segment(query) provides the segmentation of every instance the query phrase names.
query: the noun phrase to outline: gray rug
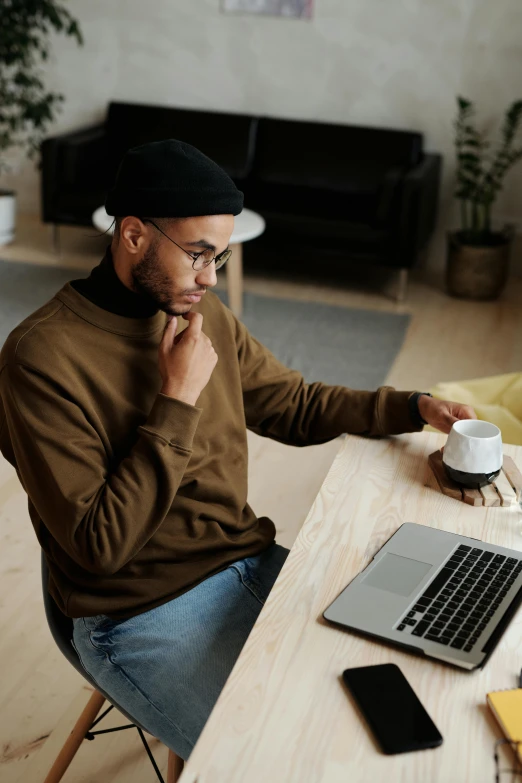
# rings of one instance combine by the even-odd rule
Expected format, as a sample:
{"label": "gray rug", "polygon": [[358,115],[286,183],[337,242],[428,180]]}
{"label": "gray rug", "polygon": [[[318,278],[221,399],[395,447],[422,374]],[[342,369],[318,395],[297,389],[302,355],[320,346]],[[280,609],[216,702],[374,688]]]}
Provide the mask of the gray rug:
{"label": "gray rug", "polygon": [[[272,351],[277,358],[287,366],[301,372],[307,382],[322,381],[328,384],[343,385],[358,389],[374,389],[383,383],[403,343],[410,319],[409,315],[404,315],[268,297],[248,293],[244,294],[244,310],[242,319],[252,334]],[[2,345],[10,331],[29,314],[47,301],[69,280],[86,277],[88,273],[83,269],[60,268],[0,260],[0,345]],[[226,303],[228,298],[225,292],[216,290],[216,294]]]}

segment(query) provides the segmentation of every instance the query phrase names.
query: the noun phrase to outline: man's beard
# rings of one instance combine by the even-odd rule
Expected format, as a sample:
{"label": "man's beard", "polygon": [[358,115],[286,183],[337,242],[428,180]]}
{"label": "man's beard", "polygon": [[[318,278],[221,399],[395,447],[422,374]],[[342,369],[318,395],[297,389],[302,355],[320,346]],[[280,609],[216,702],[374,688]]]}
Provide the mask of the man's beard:
{"label": "man's beard", "polygon": [[133,268],[131,273],[133,290],[155,304],[158,309],[168,314],[176,317],[187,312],[190,306],[182,310],[173,309],[172,281],[163,271],[157,253],[157,244],[153,243],[148,248],[141,259]]}

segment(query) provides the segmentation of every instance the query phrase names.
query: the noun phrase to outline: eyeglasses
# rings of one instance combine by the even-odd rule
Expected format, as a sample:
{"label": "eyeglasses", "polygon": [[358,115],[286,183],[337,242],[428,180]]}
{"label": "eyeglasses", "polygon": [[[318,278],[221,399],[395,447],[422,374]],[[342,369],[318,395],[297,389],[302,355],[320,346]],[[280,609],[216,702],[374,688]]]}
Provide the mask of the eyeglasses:
{"label": "eyeglasses", "polygon": [[140,218],[143,223],[150,223],[168,239],[179,248],[185,252],[193,261],[192,266],[194,270],[200,271],[205,268],[214,261],[216,270],[222,267],[228,261],[232,254],[232,249],[226,249],[216,256],[213,249],[209,248],[199,252],[193,253],[186,250],[165,233],[153,220],[146,218]]}

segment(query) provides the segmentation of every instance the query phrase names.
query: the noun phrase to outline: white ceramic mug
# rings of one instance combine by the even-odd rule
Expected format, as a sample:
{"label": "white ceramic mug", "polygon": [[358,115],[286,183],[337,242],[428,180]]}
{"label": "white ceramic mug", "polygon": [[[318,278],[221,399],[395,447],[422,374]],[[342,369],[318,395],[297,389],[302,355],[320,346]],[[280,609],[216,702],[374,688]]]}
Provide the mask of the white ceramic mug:
{"label": "white ceramic mug", "polygon": [[489,422],[471,419],[456,421],[449,434],[443,453],[443,461],[447,473],[452,479],[463,486],[475,488],[486,485],[492,481],[499,475],[503,462],[503,454],[501,432],[497,426]]}

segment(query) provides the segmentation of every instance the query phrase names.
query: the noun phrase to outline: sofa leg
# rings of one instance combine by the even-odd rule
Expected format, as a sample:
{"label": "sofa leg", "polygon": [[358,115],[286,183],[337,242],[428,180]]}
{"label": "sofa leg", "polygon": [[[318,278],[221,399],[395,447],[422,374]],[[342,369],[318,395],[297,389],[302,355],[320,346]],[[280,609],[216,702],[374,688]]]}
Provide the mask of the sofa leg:
{"label": "sofa leg", "polygon": [[56,255],[60,256],[61,252],[60,237],[60,228],[59,224],[54,223],[51,227],[52,238],[53,248]]}
{"label": "sofa leg", "polygon": [[398,278],[398,283],[396,301],[400,303],[404,302],[406,299],[408,284],[409,275],[409,271],[407,268],[399,269]]}

